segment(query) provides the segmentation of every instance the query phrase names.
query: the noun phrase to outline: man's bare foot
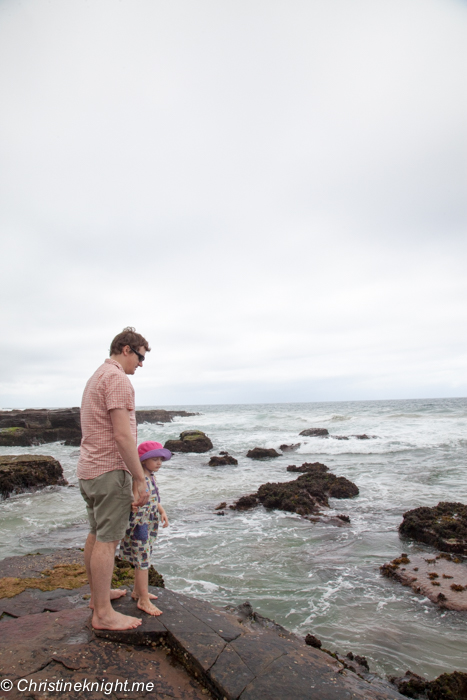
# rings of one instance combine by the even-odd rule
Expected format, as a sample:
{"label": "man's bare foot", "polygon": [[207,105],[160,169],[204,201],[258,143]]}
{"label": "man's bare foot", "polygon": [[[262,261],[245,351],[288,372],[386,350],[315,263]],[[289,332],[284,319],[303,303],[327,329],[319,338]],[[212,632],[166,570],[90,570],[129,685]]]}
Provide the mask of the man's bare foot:
{"label": "man's bare foot", "polygon": [[[133,591],[131,595],[132,599],[137,601],[142,596],[140,596]],[[159,597],[151,593],[147,593],[145,597],[149,597],[149,599],[156,599]]]}
{"label": "man's bare foot", "polygon": [[[119,598],[125,596],[127,592],[125,588],[123,591],[122,589],[111,589],[110,592],[110,600],[114,600]],[[94,606],[92,598],[91,599],[89,604],[89,608],[94,609]]]}
{"label": "man's bare foot", "polygon": [[163,611],[159,609],[150,602],[149,598],[142,598],[142,597],[138,599],[137,606],[139,609],[151,615],[157,616],[161,615]]}
{"label": "man's bare foot", "polygon": [[137,618],[125,615],[112,610],[112,612],[107,615],[99,618],[94,611],[92,619],[92,626],[94,629],[105,630],[127,630],[136,628],[141,625],[142,620]]}

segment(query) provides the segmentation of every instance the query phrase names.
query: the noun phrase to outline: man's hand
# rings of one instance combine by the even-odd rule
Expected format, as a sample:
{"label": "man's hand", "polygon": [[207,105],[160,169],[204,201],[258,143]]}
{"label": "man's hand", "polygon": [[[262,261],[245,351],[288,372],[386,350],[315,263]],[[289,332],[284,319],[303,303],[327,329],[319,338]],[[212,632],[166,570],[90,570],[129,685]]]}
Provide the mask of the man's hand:
{"label": "man's hand", "polygon": [[149,495],[145,478],[141,481],[133,480],[133,486],[132,484],[133,491],[133,495],[132,510],[136,510],[137,508],[142,506],[146,504],[149,499]]}

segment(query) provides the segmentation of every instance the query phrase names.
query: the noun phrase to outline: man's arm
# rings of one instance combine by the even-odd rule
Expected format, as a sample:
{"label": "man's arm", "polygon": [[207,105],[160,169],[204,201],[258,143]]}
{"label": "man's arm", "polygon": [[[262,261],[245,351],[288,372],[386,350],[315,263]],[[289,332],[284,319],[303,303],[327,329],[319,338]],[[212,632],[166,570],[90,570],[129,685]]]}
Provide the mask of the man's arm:
{"label": "man's arm", "polygon": [[134,438],[132,434],[129,413],[127,409],[116,408],[110,411],[114,437],[119,452],[125,464],[131,473],[133,478],[133,491],[134,499],[133,504],[137,506],[141,506],[147,503],[149,497],[146,488],[146,482],[143,469],[138,454]]}

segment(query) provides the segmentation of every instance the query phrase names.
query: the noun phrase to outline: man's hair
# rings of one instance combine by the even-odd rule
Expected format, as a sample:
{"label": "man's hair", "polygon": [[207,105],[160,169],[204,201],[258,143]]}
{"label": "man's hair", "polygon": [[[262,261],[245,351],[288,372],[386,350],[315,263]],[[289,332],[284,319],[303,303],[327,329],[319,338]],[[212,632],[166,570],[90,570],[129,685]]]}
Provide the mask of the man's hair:
{"label": "man's hair", "polygon": [[143,347],[145,348],[147,352],[150,352],[150,348],[147,340],[132,327],[127,327],[113,339],[110,348],[110,355],[118,355],[122,353],[123,348],[127,345],[136,349]]}

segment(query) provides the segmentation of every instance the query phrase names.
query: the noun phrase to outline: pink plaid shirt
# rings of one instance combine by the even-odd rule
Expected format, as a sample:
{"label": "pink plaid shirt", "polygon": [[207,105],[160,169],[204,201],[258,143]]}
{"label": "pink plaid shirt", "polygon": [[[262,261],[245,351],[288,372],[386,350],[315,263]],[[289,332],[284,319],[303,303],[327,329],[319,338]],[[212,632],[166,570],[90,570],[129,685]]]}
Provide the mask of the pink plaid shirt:
{"label": "pink plaid shirt", "polygon": [[83,395],[81,410],[81,423],[82,435],[80,455],[77,470],[78,479],[92,479],[104,473],[114,470],[121,469],[129,471],[118,451],[114,437],[110,413],[111,409],[125,409],[129,411],[130,422],[136,445],[137,439],[137,431],[135,409],[135,394],[133,386],[119,363],[111,359],[106,359],[87,382]]}

